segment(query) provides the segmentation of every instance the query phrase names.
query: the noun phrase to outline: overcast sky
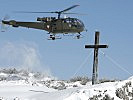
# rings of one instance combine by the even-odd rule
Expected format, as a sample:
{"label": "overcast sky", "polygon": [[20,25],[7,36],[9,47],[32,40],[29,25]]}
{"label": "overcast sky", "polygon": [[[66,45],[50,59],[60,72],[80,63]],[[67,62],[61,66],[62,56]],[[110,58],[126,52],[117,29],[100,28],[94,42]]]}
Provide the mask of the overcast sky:
{"label": "overcast sky", "polygon": [[85,13],[89,15],[83,16],[71,15],[68,17],[74,17],[78,18],[83,21],[88,32],[83,32],[84,38],[77,40],[72,37],[66,36],[62,36],[62,40],[48,41],[47,39],[48,35],[46,31],[32,29],[22,28],[14,28],[10,27],[6,32],[0,32],[0,67],[8,67],[12,66],[17,67],[28,67],[36,69],[47,70],[52,73],[52,75],[57,77],[60,79],[70,79],[73,75],[78,76],[86,76],[91,77],[92,73],[93,54],[89,54],[93,51],[92,50],[88,50],[84,48],[85,44],[93,44],[94,40],[94,34],[96,30],[100,31],[100,43],[109,45],[109,49],[101,49],[107,55],[103,55],[99,50],[99,78],[115,78],[124,79],[130,77],[133,73],[133,45],[132,47],[133,39],[133,14],[132,12],[133,8],[132,3],[133,5],[133,0],[0,0],[0,16],[1,20],[6,15],[10,16],[10,20],[12,19],[20,21],[36,21],[36,17],[57,16],[56,14],[17,14],[12,12],[17,11],[55,11],[62,10],[66,8],[76,4],[81,5],[69,11],[69,12],[80,13]]}

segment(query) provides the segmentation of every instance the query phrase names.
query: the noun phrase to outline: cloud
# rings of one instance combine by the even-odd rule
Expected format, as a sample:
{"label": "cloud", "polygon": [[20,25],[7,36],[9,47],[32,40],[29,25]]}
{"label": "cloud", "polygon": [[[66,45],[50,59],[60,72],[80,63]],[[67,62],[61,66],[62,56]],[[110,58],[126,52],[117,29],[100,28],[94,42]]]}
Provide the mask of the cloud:
{"label": "cloud", "polygon": [[44,65],[41,61],[41,57],[38,51],[37,46],[33,43],[26,42],[24,43],[19,43],[7,42],[2,45],[0,45],[0,67],[10,67],[21,68],[30,69],[34,70],[39,71],[43,69],[45,71],[42,71],[46,73],[44,74],[50,75],[50,70],[44,66]]}

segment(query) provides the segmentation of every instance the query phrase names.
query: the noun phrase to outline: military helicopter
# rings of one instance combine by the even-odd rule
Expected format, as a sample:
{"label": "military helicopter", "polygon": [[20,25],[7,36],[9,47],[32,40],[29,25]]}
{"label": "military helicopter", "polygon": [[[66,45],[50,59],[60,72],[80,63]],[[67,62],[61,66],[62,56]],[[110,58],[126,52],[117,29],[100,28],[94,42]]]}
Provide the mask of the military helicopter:
{"label": "military helicopter", "polygon": [[43,18],[37,17],[37,21],[39,22],[25,22],[12,20],[6,21],[7,20],[2,20],[2,24],[11,25],[13,27],[17,27],[21,26],[22,27],[31,28],[43,30],[48,31],[48,35],[49,33],[50,35],[48,39],[53,40],[57,39],[61,39],[61,37],[55,35],[58,34],[71,34],[69,33],[74,34],[72,33],[77,34],[76,37],[78,39],[82,38],[81,37],[81,32],[84,31],[85,31],[85,29],[84,25],[82,21],[76,18],[71,18],[69,17],[65,18],[61,18],[61,14],[79,14],[77,13],[66,13],[66,11],[70,10],[80,5],[74,5],[70,7],[61,11],[47,12],[29,12],[21,11],[17,11],[17,13],[54,13],[58,14],[58,15],[57,19],[56,17],[41,17]]}

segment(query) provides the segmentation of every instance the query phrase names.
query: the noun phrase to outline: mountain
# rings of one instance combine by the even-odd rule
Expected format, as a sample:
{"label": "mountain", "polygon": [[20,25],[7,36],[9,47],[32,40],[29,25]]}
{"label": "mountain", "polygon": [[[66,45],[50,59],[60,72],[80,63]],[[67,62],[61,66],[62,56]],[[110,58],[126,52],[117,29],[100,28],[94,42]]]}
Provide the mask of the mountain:
{"label": "mountain", "polygon": [[0,72],[0,100],[133,100],[133,77],[130,77],[129,79],[122,81],[112,81],[108,82],[100,83],[96,85],[91,85],[91,81],[84,77],[84,78],[79,77],[72,79],[68,81],[58,80],[55,78],[51,76],[48,76],[44,74],[38,72],[34,72],[26,70],[6,69],[1,69]]}

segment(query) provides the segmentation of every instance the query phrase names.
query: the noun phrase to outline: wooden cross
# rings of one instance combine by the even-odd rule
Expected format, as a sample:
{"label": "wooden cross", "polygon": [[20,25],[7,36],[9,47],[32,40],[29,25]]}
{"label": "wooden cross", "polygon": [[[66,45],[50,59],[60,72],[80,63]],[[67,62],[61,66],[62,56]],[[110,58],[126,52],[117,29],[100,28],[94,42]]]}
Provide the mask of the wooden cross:
{"label": "wooden cross", "polygon": [[94,55],[93,68],[92,81],[92,85],[93,85],[98,83],[98,49],[101,48],[108,48],[108,45],[99,45],[99,34],[100,34],[97,30],[95,33],[95,44],[93,45],[85,45],[85,48],[94,48]]}

